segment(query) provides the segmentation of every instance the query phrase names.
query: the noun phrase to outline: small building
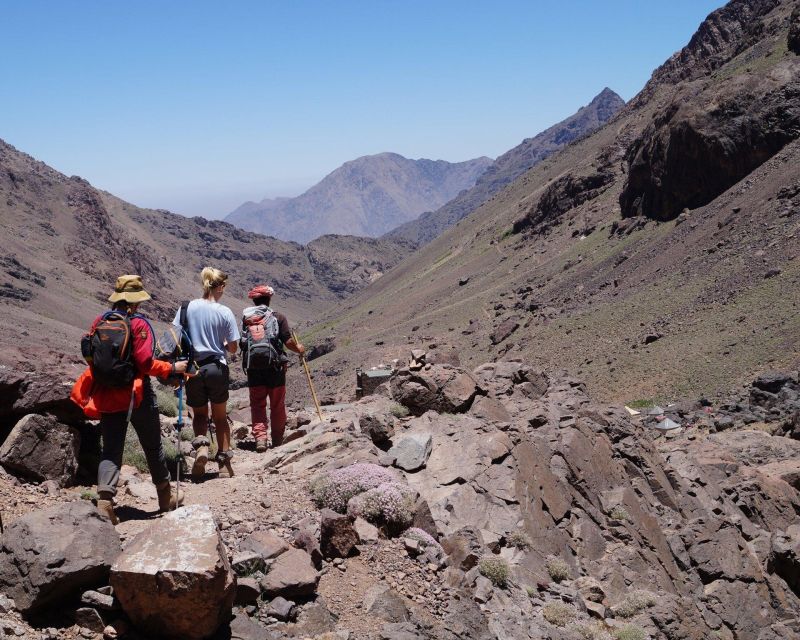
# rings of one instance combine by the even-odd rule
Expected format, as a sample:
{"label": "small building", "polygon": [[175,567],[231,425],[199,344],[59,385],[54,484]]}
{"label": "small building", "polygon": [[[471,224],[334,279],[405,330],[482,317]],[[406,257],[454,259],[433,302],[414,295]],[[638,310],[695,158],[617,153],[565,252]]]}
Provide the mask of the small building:
{"label": "small building", "polygon": [[365,396],[373,394],[376,388],[389,380],[394,373],[394,369],[389,367],[374,367],[365,371],[360,368],[356,369],[356,397],[361,398]]}

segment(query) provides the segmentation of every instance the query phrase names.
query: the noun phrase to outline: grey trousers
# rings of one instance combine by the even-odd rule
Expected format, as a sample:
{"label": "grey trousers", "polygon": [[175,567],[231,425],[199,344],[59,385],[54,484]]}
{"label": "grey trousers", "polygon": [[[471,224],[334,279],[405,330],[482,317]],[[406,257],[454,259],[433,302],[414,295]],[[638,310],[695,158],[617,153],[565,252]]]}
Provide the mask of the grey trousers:
{"label": "grey trousers", "polygon": [[[143,398],[140,406],[132,411],[131,420],[146,458],[153,484],[159,484],[170,478],[161,439],[160,423],[156,396],[149,379],[145,377]],[[106,492],[116,496],[117,487],[128,425],[126,421],[127,411],[115,413],[102,413],[100,421],[102,440],[102,454],[99,466],[97,488],[98,492]]]}

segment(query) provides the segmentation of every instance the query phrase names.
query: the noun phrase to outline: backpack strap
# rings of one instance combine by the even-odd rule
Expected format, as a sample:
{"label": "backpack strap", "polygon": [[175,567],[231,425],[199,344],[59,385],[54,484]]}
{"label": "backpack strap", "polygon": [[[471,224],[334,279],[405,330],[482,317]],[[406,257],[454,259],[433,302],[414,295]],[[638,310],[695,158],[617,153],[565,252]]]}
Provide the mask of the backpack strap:
{"label": "backpack strap", "polygon": [[188,307],[191,302],[187,300],[181,303],[179,315],[179,323],[183,330],[188,334],[189,330],[188,325]]}

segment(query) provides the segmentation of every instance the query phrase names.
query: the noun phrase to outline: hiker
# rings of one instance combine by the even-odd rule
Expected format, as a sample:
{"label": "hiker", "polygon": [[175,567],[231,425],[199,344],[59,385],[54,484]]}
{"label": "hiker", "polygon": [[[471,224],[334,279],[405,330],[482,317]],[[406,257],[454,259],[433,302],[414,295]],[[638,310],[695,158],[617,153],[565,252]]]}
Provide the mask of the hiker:
{"label": "hiker", "polygon": [[[233,312],[219,302],[225,290],[227,275],[218,269],[206,266],[201,273],[203,296],[189,302],[186,308],[186,324],[198,368],[197,375],[188,380],[185,387],[187,404],[192,408],[192,423],[195,436],[192,444],[197,453],[192,468],[193,480],[199,480],[204,476],[209,454],[208,426],[209,422],[209,402],[211,406],[211,418],[215,426],[218,451],[215,459],[221,470],[224,466],[232,477],[231,459],[233,454],[230,448],[230,429],[226,413],[226,404],[229,397],[229,370],[226,355],[236,353],[240,336]],[[180,308],[172,324],[180,328]]]}
{"label": "hiker", "polygon": [[72,399],[82,407],[88,418],[99,419],[102,438],[102,452],[98,473],[98,508],[115,526],[119,521],[113,510],[129,420],[133,425],[145,455],[151,478],[156,487],[160,512],[171,510],[183,502],[183,496],[172,492],[169,472],[161,439],[161,428],[157,401],[149,375],[155,375],[163,379],[186,373],[187,362],[170,363],[154,359],[155,339],[152,327],[145,317],[137,313],[139,305],[150,298],[139,275],[123,275],[117,279],[114,291],[107,300],[112,303],[112,309],[96,318],[89,333],[83,338],[81,347],[89,365],[73,388]]}
{"label": "hiker", "polygon": [[[271,430],[271,445],[277,448],[282,442],[286,420],[285,397],[285,385],[287,362],[284,347],[301,355],[305,353],[305,347],[294,339],[287,318],[281,313],[271,310],[270,305],[275,290],[267,285],[258,285],[247,294],[255,306],[244,308],[242,326],[242,365],[247,377],[250,399],[252,431],[256,441],[256,451],[263,452],[268,448],[268,430]],[[270,416],[268,421],[266,411],[267,398],[270,406]]]}

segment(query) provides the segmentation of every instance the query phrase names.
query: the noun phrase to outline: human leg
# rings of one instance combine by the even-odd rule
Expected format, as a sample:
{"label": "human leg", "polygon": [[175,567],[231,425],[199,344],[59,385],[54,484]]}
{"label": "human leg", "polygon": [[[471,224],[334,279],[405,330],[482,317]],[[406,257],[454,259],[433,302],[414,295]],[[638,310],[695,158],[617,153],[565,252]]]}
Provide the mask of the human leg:
{"label": "human leg", "polygon": [[270,402],[270,410],[272,445],[274,447],[280,446],[283,440],[286,421],[285,394],[286,388],[284,386],[273,387],[268,389],[268,393]]}
{"label": "human leg", "polygon": [[251,414],[252,433],[256,441],[256,450],[262,452],[266,450],[268,431],[267,432],[268,423],[266,411],[267,396],[268,389],[264,386],[250,386],[249,390]]}
{"label": "human leg", "polygon": [[113,499],[116,494],[122,460],[127,429],[127,412],[122,412],[101,414],[100,424],[102,439],[102,447],[101,458],[98,470],[98,508],[113,524],[117,524],[118,520],[113,510]]}

